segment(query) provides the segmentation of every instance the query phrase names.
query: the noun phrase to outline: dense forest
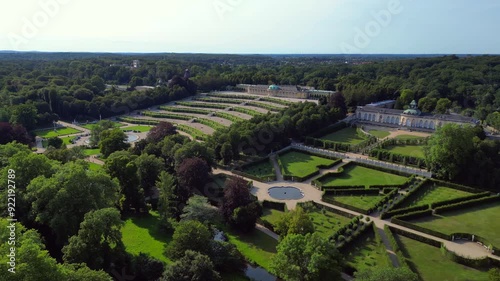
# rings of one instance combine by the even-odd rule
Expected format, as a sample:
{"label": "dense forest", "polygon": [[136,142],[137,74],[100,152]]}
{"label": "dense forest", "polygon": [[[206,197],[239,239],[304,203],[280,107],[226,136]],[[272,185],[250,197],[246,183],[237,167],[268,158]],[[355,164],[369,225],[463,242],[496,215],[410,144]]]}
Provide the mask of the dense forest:
{"label": "dense forest", "polygon": [[[0,54],[0,91],[1,99],[0,120],[23,124],[29,130],[39,126],[45,126],[58,119],[68,120],[107,117],[182,98],[199,92],[226,89],[239,83],[260,84],[309,85],[318,89],[342,91],[349,107],[386,99],[398,99],[397,108],[403,108],[413,99],[417,99],[424,112],[449,111],[475,117],[499,129],[500,119],[497,112],[500,107],[500,56],[472,56],[462,57],[454,56],[415,58],[396,57],[391,60],[387,58],[366,57],[350,58],[322,56],[301,56],[185,55],[179,54],[149,55],[16,53],[12,54]],[[186,84],[182,78],[185,68],[190,69],[191,79]],[[135,90],[136,86],[160,86],[153,89]],[[106,85],[126,85],[126,92]],[[132,68],[132,60],[140,59],[140,67]]]}

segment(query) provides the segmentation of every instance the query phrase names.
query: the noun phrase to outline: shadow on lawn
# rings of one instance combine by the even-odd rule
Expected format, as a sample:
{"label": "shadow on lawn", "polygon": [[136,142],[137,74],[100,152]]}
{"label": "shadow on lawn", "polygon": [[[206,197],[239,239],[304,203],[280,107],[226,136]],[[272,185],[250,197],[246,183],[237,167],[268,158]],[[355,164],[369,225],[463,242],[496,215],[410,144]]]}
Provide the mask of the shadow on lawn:
{"label": "shadow on lawn", "polygon": [[172,239],[171,235],[167,234],[160,229],[160,220],[158,215],[153,215],[150,213],[146,213],[148,214],[144,214],[128,216],[126,219],[130,219],[134,225],[138,226],[136,227],[147,229],[150,236],[156,240],[166,243],[170,242]]}

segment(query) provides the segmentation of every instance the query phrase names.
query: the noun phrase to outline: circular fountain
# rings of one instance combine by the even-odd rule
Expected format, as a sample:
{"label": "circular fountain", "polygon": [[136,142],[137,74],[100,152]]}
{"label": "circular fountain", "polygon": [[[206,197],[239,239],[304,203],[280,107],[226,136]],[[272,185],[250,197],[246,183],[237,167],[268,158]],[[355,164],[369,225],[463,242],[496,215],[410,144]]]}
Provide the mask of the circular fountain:
{"label": "circular fountain", "polygon": [[268,189],[268,194],[273,198],[279,200],[296,200],[300,199],[304,197],[304,193],[299,188],[288,186],[289,187],[282,186],[280,187],[272,187]]}

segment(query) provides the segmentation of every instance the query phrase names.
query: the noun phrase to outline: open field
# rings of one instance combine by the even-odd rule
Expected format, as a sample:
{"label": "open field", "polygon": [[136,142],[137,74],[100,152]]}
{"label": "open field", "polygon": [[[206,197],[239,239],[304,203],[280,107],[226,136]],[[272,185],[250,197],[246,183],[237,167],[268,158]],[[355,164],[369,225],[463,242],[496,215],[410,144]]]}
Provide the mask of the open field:
{"label": "open field", "polygon": [[370,229],[367,233],[362,235],[359,239],[352,244],[347,247],[348,252],[345,254],[347,263],[358,271],[366,269],[392,267],[387,254],[385,246],[378,244],[375,238],[374,232]]}
{"label": "open field", "polygon": [[320,139],[326,140],[343,143],[354,145],[358,144],[364,141],[366,139],[359,135],[356,128],[345,128],[343,129],[326,135],[321,137]]}
{"label": "open field", "polygon": [[396,184],[403,184],[408,178],[401,176],[368,168],[356,165],[350,165],[347,167],[345,167],[342,173],[337,175],[337,174],[325,177],[321,180],[322,184],[326,187],[331,186],[341,186],[364,185],[366,186],[371,185]]}
{"label": "open field", "polygon": [[272,238],[266,234],[260,231],[256,230],[250,233],[245,234],[239,233],[231,230],[227,231],[226,229],[225,234],[229,237],[229,242],[235,245],[240,252],[250,261],[254,262],[265,269],[269,271],[272,258],[276,252],[276,248],[278,241]]}
{"label": "open field", "polygon": [[150,126],[136,125],[138,126],[133,126],[121,128],[125,131],[135,131],[144,132],[148,132],[154,127]]}
{"label": "open field", "polygon": [[281,217],[284,213],[285,212],[281,211],[275,209],[267,208],[263,208],[263,214],[260,218],[269,222],[274,225],[279,221]]}
{"label": "open field", "polygon": [[370,130],[367,132],[374,136],[378,138],[384,138],[390,135],[390,132],[382,130]]}
{"label": "open field", "polygon": [[500,211],[500,203],[492,203],[481,206],[452,211],[423,218],[410,221],[417,225],[447,234],[458,233],[468,233],[478,235],[484,238],[497,247],[500,247],[500,236],[498,231],[500,230],[500,221],[499,217]]}
{"label": "open field", "polygon": [[97,155],[101,153],[100,150],[101,149],[96,148],[98,149],[85,149],[83,150],[84,154],[84,155],[88,156]]}
{"label": "open field", "polygon": [[247,165],[243,171],[244,172],[251,175],[259,177],[274,177],[275,175],[274,167],[273,166],[270,162],[271,161],[266,161],[260,163],[248,166]]}
{"label": "open field", "polygon": [[420,276],[424,281],[432,281],[436,280],[445,281],[464,281],[466,280],[483,281],[488,281],[488,273],[464,266],[453,262],[441,253],[440,249],[418,241],[399,235],[394,236],[400,241],[401,247],[406,257],[408,262],[413,263],[417,269]]}
{"label": "open field", "polygon": [[423,187],[418,191],[424,191],[419,197],[414,200],[403,205],[405,207],[415,206],[420,205],[429,204],[446,200],[472,195],[472,193],[467,192],[442,186],[435,186],[430,184]]}
{"label": "open field", "polygon": [[423,149],[424,145],[399,145],[395,146],[390,146],[384,149],[394,153],[396,153],[408,156],[423,158],[425,157]]}
{"label": "open field", "polygon": [[365,210],[368,210],[381,200],[385,196],[379,195],[343,195],[339,196],[335,195],[323,195],[323,201],[328,202],[339,202],[345,204]]}
{"label": "open field", "polygon": [[122,240],[125,246],[126,251],[136,255],[141,252],[146,253],[157,259],[169,264],[171,261],[163,254],[165,245],[169,243],[172,239],[172,236],[166,234],[159,229],[159,215],[155,212],[151,212],[150,214],[143,216],[135,216],[127,218],[121,231],[122,233]]}
{"label": "open field", "polygon": [[34,131],[35,135],[44,138],[48,138],[61,136],[80,133],[82,132],[73,128],[57,128],[54,132],[54,129],[48,129],[44,130]]}
{"label": "open field", "polygon": [[323,165],[331,165],[335,161],[329,159],[323,158],[300,152],[295,151],[291,151],[283,154],[279,155],[280,163],[284,175],[303,177],[307,176],[319,170],[318,166]]}

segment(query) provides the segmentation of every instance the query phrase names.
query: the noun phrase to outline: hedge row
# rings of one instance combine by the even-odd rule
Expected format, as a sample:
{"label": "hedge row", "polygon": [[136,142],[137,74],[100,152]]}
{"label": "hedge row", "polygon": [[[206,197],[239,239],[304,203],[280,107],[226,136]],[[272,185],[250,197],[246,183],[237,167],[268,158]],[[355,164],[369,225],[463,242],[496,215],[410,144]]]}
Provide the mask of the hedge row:
{"label": "hedge row", "polygon": [[363,136],[367,139],[359,143],[354,145],[338,142],[316,138],[308,137],[305,138],[305,145],[311,145],[315,147],[319,147],[336,151],[345,152],[357,152],[366,147],[374,143],[378,140],[374,137],[369,137]]}
{"label": "hedge row", "polygon": [[[330,212],[338,214],[352,219],[352,218],[356,217],[356,216],[352,214],[335,208],[325,205],[322,204],[318,202],[313,201],[309,201],[315,206],[320,209],[325,209]],[[304,204],[302,203],[296,203],[299,204]],[[308,202],[303,202],[306,203]]]}
{"label": "hedge row", "polygon": [[216,93],[209,93],[205,95],[210,97],[225,98],[236,99],[253,100],[259,97],[258,96],[242,95],[221,94]]}
{"label": "hedge row", "polygon": [[206,108],[224,109],[228,107],[227,106],[218,104],[197,103],[189,102],[175,102],[175,104],[185,106],[191,107]]}
{"label": "hedge row", "polygon": [[389,169],[387,168],[376,166],[364,163],[358,162],[356,162],[356,165],[380,171],[398,175],[406,177],[413,175],[413,174],[407,172]]}
{"label": "hedge row", "polygon": [[176,124],[176,126],[177,130],[182,131],[192,136],[194,139],[199,140],[206,141],[208,137],[208,135],[197,129],[186,125],[180,124]]}
{"label": "hedge row", "polygon": [[405,155],[381,149],[376,148],[371,150],[369,154],[371,157],[375,157],[377,160],[389,162],[394,163],[400,163],[404,165],[409,165],[414,166],[420,168],[426,168],[427,166],[424,158],[417,157]]}
{"label": "hedge row", "polygon": [[279,104],[287,106],[290,106],[294,104],[294,102],[292,102],[275,98],[265,97],[261,97],[260,100],[273,103]]}
{"label": "hedge row", "polygon": [[367,215],[371,213],[372,210],[371,209],[367,210],[363,209],[353,206],[342,203],[328,198],[323,196],[322,199],[322,201],[347,209],[363,214]]}
{"label": "hedge row", "polygon": [[273,209],[280,211],[281,211],[285,212],[287,209],[286,204],[282,202],[276,202],[265,200],[262,202],[262,206],[266,208]]}
{"label": "hedge row", "polygon": [[417,231],[431,235],[440,238],[448,240],[450,240],[450,236],[443,233],[425,228],[399,219],[395,217],[394,216],[391,220],[392,223],[400,225],[407,228],[413,229]]}
{"label": "hedge row", "polygon": [[339,196],[358,195],[356,196],[363,195],[377,195],[381,192],[380,191],[379,189],[366,189],[364,186],[363,188],[353,189],[329,189],[324,191],[323,195],[326,196],[330,196],[335,195]]}
{"label": "hedge row", "polygon": [[229,120],[233,122],[239,122],[244,120],[246,120],[242,118],[225,112],[217,112],[213,115],[215,116]]}
{"label": "hedge row", "polygon": [[[363,185],[354,185],[350,186],[326,186],[322,187],[322,190],[326,191],[337,190],[342,189],[340,190],[353,189],[365,189],[367,188]],[[321,178],[321,177],[317,179],[317,180]],[[371,189],[371,186],[370,187]]]}
{"label": "hedge row", "polygon": [[337,247],[340,251],[345,250],[347,246],[349,246],[353,244],[360,238],[365,234],[369,234],[369,230],[373,230],[373,222],[371,222],[368,224],[363,223],[361,226],[357,231],[353,232],[351,236],[343,242],[343,244],[341,240]]}
{"label": "hedge row", "polygon": [[481,198],[486,197],[490,195],[490,192],[481,192],[483,193],[478,193],[468,196],[458,198],[450,199],[438,202],[431,203],[430,206],[433,209],[442,206],[453,204],[457,203]]}
{"label": "hedge row", "polygon": [[481,193],[485,191],[478,189],[467,186],[449,182],[444,181],[436,179],[433,179],[431,180],[437,184],[450,188],[459,190],[472,193]]}
{"label": "hedge row", "polygon": [[427,178],[419,183],[411,190],[400,200],[394,204],[393,205],[391,209],[399,209],[403,208],[402,206],[409,201],[413,200],[414,198],[415,197],[419,195],[420,190],[424,185],[428,183],[429,180]]}
{"label": "hedge row", "polygon": [[288,180],[301,182],[304,181],[309,178],[315,176],[319,174],[319,170],[313,172],[309,174],[302,177],[301,177],[294,175],[286,174],[284,168],[285,167],[282,163],[280,157],[280,155],[282,155],[293,151],[301,153],[303,153],[320,157],[332,160],[334,160],[333,162],[327,165],[321,165],[315,166],[319,169],[327,169],[332,167],[342,162],[342,159],[340,159],[330,156],[324,156],[320,154],[317,153],[307,152],[293,148],[292,148],[278,154],[277,156],[277,160],[280,167],[284,180]]}
{"label": "hedge row", "polygon": [[200,118],[196,118],[195,121],[197,123],[199,123],[210,127],[214,129],[215,130],[221,130],[227,127],[219,123],[208,119]]}
{"label": "hedge row", "polygon": [[405,145],[423,145],[427,144],[427,138],[419,139],[401,139],[393,138],[391,139],[387,139],[380,143],[377,147],[383,149],[384,149],[390,146]]}
{"label": "hedge row", "polygon": [[236,170],[232,170],[231,172],[240,176],[252,179],[261,182],[265,182],[269,180],[267,179],[276,180],[276,176],[274,174],[274,178],[272,175],[270,175],[266,177],[260,177],[246,173],[242,171]]}
{"label": "hedge row", "polygon": [[216,103],[222,103],[235,104],[239,104],[245,102],[243,101],[234,99],[224,98],[209,98],[197,97],[199,98],[195,98],[191,99],[194,101],[198,101]]}
{"label": "hedge row", "polygon": [[156,125],[160,123],[160,121],[155,120],[141,119],[129,117],[116,117],[116,120],[125,122],[133,124],[144,125]]}
{"label": "hedge row", "polygon": [[159,106],[159,109],[166,111],[173,112],[187,113],[196,114],[208,114],[214,111],[195,108],[186,108],[167,106]]}
{"label": "hedge row", "polygon": [[142,115],[157,118],[163,118],[180,120],[184,120],[186,121],[191,119],[195,117],[191,116],[175,114],[161,113],[149,111],[144,111],[143,110]]}
{"label": "hedge row", "polygon": [[414,211],[399,215],[392,217],[395,219],[407,220],[411,220],[418,219],[423,217],[432,216],[433,212],[432,210],[427,208],[428,209]]}
{"label": "hedge row", "polygon": [[274,106],[267,104],[257,102],[253,102],[251,101],[246,103],[248,104],[246,105],[257,107],[266,109],[270,111],[280,111],[284,109],[284,108]]}
{"label": "hedge row", "polygon": [[421,235],[406,231],[402,229],[391,227],[389,225],[389,229],[394,233],[422,242],[435,247],[440,248],[442,243],[436,240],[422,236]]}
{"label": "hedge row", "polygon": [[259,112],[254,110],[240,107],[233,107],[232,110],[249,115],[253,117],[254,116],[260,115],[263,114]]}
{"label": "hedge row", "polygon": [[410,268],[409,264],[408,264],[404,255],[403,254],[399,244],[393,234],[390,227],[388,225],[384,225],[384,231],[389,240],[390,243],[393,249],[394,254],[395,253],[401,267],[405,267]]}
{"label": "hedge row", "polygon": [[[330,236],[329,239],[330,241],[334,241],[340,244],[342,244],[345,242],[349,242],[353,239],[345,236],[343,241],[340,237],[348,234],[347,233],[348,229],[355,230],[357,230],[360,225],[363,229],[366,228],[367,224],[363,223],[360,216],[356,216],[347,224],[343,226]],[[354,230],[351,234],[352,234],[356,233],[355,232]]]}
{"label": "hedge row", "polygon": [[381,214],[381,219],[384,219],[392,217],[398,215],[402,215],[417,211],[427,210],[429,208],[428,204],[424,204],[426,205],[420,205],[406,208],[394,209],[385,212]]}
{"label": "hedge row", "polygon": [[380,201],[375,204],[374,208],[382,207],[383,206],[397,194],[399,190],[397,188],[393,188],[392,191],[388,192]]}
{"label": "hedge row", "polygon": [[445,212],[460,209],[471,207],[493,202],[500,201],[500,196],[496,195],[496,196],[485,197],[477,199],[475,199],[463,202],[456,203],[438,207],[434,210],[436,214],[440,213],[441,214]]}

